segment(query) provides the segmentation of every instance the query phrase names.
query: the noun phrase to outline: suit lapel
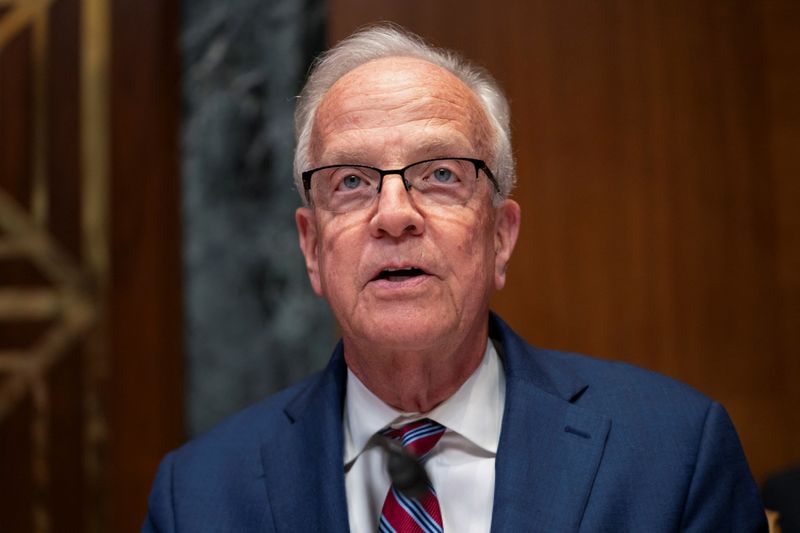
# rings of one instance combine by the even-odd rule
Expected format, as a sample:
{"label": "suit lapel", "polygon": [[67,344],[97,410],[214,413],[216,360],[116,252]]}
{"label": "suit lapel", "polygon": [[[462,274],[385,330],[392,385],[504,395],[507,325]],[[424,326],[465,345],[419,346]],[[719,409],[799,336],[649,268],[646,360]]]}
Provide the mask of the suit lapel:
{"label": "suit lapel", "polygon": [[507,376],[506,403],[496,463],[495,495],[493,508],[492,531],[577,531],[600,463],[611,423],[609,419],[586,410],[572,403],[588,388],[577,377],[543,359],[545,354],[528,346],[493,315],[490,333],[498,341]]}
{"label": "suit lapel", "polygon": [[343,470],[342,403],[344,395],[345,365],[340,344],[319,381],[295,397],[285,409],[286,420],[281,422],[281,429],[272,433],[277,436],[262,444],[261,453],[267,492],[276,530],[280,532],[299,531],[327,531],[344,533],[349,531]]}

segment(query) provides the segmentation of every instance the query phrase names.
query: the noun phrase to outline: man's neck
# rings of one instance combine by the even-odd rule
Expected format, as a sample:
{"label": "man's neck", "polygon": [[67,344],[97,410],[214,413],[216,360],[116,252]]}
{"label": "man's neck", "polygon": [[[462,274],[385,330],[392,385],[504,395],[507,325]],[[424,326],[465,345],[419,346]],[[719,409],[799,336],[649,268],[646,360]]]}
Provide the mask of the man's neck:
{"label": "man's neck", "polygon": [[375,345],[368,342],[360,342],[344,336],[344,356],[349,368],[368,389],[390,406],[402,411],[412,413],[426,413],[454,394],[476,369],[483,357],[487,340],[488,327],[484,326],[481,331],[448,345],[438,345],[419,350],[398,348],[376,350]]}

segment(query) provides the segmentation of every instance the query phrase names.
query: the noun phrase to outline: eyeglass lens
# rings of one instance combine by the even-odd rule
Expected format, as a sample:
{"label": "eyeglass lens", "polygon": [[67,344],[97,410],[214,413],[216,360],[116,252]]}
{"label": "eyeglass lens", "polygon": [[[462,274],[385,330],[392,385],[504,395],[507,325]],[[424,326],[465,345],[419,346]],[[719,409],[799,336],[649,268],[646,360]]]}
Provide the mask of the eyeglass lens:
{"label": "eyeglass lens", "polygon": [[[343,165],[318,170],[313,173],[311,181],[311,195],[316,205],[324,209],[339,212],[345,212],[366,208],[372,204],[383,187],[394,177],[400,178],[401,171],[394,172],[382,171],[370,167],[354,165]],[[416,202],[422,205],[453,205],[466,203],[471,197],[476,187],[477,167],[473,161],[464,159],[439,159],[430,161],[424,161],[410,165],[402,171],[403,184]]]}

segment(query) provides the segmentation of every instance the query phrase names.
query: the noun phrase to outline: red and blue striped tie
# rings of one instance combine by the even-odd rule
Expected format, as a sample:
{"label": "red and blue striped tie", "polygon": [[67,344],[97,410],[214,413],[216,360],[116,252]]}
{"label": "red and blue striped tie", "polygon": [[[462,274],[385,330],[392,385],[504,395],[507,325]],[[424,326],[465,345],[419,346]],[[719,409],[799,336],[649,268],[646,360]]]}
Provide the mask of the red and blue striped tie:
{"label": "red and blue striped tie", "polygon": [[[439,503],[433,487],[429,485],[424,495],[418,498],[410,498],[394,488],[390,487],[382,509],[378,529],[379,533],[443,533],[443,525]],[[445,427],[429,419],[423,419],[395,429],[390,428],[381,432],[384,436],[399,440],[406,449],[414,454],[423,462],[432,449],[445,432]]]}

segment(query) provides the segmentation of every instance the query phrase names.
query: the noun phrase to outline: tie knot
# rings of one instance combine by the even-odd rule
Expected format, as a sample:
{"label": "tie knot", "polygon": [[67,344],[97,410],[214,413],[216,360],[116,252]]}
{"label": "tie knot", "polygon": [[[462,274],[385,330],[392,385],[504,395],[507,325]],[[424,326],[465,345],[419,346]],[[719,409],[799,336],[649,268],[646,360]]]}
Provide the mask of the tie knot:
{"label": "tie knot", "polygon": [[400,441],[403,447],[411,452],[418,457],[422,458],[429,453],[445,432],[446,428],[440,424],[429,419],[422,419],[397,428],[387,428],[381,431],[381,435]]}

